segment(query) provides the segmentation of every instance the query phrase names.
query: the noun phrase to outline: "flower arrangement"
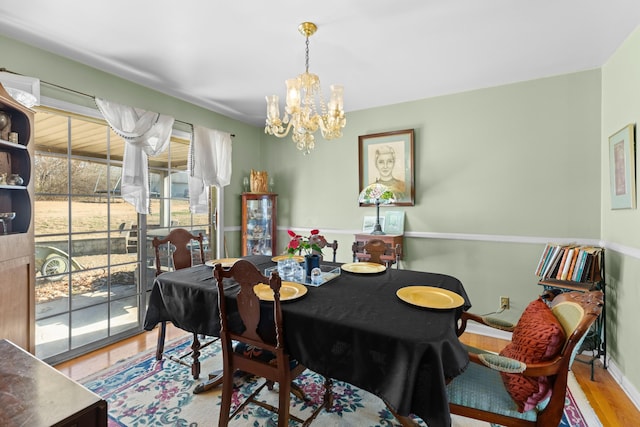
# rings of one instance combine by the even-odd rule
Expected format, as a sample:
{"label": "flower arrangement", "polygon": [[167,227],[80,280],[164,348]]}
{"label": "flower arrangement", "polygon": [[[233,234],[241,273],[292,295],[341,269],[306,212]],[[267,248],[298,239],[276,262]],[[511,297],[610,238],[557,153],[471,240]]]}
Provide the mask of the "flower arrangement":
{"label": "flower arrangement", "polygon": [[318,229],[312,229],[308,237],[304,237],[288,229],[288,233],[291,239],[286,247],[288,254],[292,255],[301,250],[306,255],[311,255],[315,253],[322,253],[322,246],[326,246],[326,241],[324,237],[320,235]]}

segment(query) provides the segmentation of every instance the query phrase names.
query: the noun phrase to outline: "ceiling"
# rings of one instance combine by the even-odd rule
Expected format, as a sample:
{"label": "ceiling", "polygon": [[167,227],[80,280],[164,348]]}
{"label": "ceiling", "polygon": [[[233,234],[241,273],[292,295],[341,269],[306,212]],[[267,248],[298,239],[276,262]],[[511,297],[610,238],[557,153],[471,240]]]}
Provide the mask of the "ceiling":
{"label": "ceiling", "polygon": [[346,112],[601,67],[640,23],[640,0],[329,0],[228,1],[106,0],[99,1],[55,0],[0,0],[0,34],[55,53],[253,125],[263,126],[266,112],[265,95],[278,94],[284,100],[284,81],[304,71],[304,38],[296,30],[300,22],[311,21],[318,25],[318,31],[310,40],[310,71],[320,76],[326,98],[329,84],[344,84]]}

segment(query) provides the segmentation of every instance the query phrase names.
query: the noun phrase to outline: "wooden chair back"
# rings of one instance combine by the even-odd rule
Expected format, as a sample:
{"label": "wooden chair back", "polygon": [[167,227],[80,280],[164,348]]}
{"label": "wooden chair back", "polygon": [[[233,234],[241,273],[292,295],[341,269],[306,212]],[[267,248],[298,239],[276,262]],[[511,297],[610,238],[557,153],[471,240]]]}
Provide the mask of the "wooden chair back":
{"label": "wooden chair back", "polygon": [[374,238],[365,242],[361,242],[357,241],[352,244],[353,261],[367,261],[384,265],[388,268],[395,264],[398,269],[402,252],[400,244],[396,244],[394,247],[380,239]]}
{"label": "wooden chair back", "polygon": [[327,243],[325,247],[333,249],[332,250],[332,254],[333,254],[332,258],[332,262],[336,262],[337,251],[338,247],[338,241],[334,239],[332,243]]}
{"label": "wooden chair back", "polygon": [[[564,346],[559,354],[550,360],[533,364],[528,364],[522,375],[535,377],[546,376],[552,385],[551,390],[551,395],[547,404],[543,409],[538,411],[534,419],[527,419],[524,415],[519,417],[517,412],[512,416],[505,415],[507,408],[492,407],[488,410],[466,405],[453,399],[449,401],[451,413],[460,415],[501,425],[518,426],[544,426],[559,425],[562,416],[566,395],[568,374],[576,349],[601,313],[604,302],[603,293],[599,291],[579,292],[565,292],[555,296],[548,293],[542,297],[553,298],[549,304],[554,314],[560,322],[567,336]],[[482,322],[481,317],[471,314],[463,313],[463,317],[469,317],[461,323],[466,328],[466,320],[474,320]],[[473,363],[482,363],[477,353],[470,351],[469,356]],[[460,389],[467,390],[470,395],[477,391],[471,384],[466,384]],[[451,385],[456,382],[457,377],[452,380]],[[473,401],[466,397],[465,402]],[[480,402],[482,397],[475,401]],[[459,377],[465,376],[466,372]]]}
{"label": "wooden chair back", "polygon": [[173,251],[168,250],[167,253],[171,252],[173,267],[176,270],[191,267],[193,263],[192,249],[190,243],[194,241],[198,242],[199,256],[199,263],[204,263],[204,238],[201,232],[197,236],[182,228],[175,228],[167,236],[161,239],[157,237],[153,238],[152,244],[155,250],[156,276],[163,272],[161,263],[162,259],[162,246],[169,244],[173,246]]}

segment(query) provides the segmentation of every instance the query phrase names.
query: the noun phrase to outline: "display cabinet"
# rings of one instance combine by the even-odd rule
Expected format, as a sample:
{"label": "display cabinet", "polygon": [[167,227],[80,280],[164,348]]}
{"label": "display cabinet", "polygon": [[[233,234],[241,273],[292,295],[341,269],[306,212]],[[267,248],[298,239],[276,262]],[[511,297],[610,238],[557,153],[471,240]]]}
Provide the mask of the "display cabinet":
{"label": "display cabinet", "polygon": [[242,193],[242,255],[272,255],[278,252],[276,247],[277,201],[277,194],[269,193]]}
{"label": "display cabinet", "polygon": [[33,154],[33,111],[14,100],[0,83],[0,315],[0,339],[8,339],[28,351],[34,351],[34,288],[34,248],[32,204],[33,185],[32,178]]}

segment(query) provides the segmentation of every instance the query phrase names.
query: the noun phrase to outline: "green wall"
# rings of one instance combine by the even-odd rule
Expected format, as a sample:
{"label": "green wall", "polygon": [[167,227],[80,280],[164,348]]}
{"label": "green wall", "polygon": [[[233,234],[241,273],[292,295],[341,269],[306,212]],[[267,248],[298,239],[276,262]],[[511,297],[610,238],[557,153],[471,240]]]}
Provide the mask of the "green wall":
{"label": "green wall", "polygon": [[[640,116],[640,30],[636,30],[602,68],[602,88],[601,185],[602,239],[607,243],[607,312],[610,337],[608,351],[620,373],[636,390],[640,389],[640,367],[637,363],[637,355],[640,351],[639,336],[637,328],[638,305],[640,301],[640,287],[637,282],[640,277],[640,210],[636,209],[612,210],[610,201],[609,150],[608,137],[630,123],[637,126]],[[638,168],[636,155],[636,170]]]}

